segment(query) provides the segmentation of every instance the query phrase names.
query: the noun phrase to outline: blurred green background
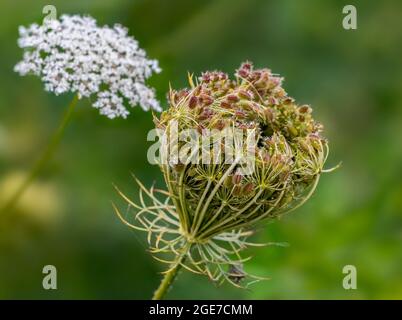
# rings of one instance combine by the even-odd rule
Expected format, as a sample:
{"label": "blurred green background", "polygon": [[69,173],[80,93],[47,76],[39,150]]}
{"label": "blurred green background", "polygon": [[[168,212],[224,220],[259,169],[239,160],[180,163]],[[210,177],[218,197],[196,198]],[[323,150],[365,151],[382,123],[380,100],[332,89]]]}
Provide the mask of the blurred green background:
{"label": "blurred green background", "polygon": [[[268,225],[254,237],[254,241],[286,241],[291,245],[285,248],[274,246],[247,250],[255,257],[244,266],[248,272],[272,278],[252,286],[251,290],[240,290],[227,285],[218,288],[205,277],[182,272],[168,298],[347,299],[402,299],[402,90],[402,1],[325,1],[313,0],[299,1],[217,0],[213,1],[165,0],[91,0],[52,1],[60,14],[67,13],[91,14],[101,24],[120,23],[127,26],[152,58],[159,59],[164,72],[150,79],[164,105],[169,82],[176,88],[185,87],[187,70],[199,74],[202,70],[219,69],[232,74],[243,60],[252,60],[258,68],[267,66],[284,76],[287,92],[301,103],[311,103],[317,119],[324,123],[332,149],[327,167],[343,162],[342,169],[323,177],[315,194],[305,206],[282,220]],[[162,185],[161,172],[147,162],[146,150],[153,143],[146,141],[147,131],[153,127],[151,115],[135,107],[127,120],[107,120],[86,101],[80,101],[73,119],[55,156],[0,230],[0,298],[148,299],[159,283],[163,266],[148,254],[144,235],[125,227],[112,211],[111,202],[122,203],[111,185],[116,184],[133,197],[138,190],[130,175],[132,171],[148,185],[155,181]],[[18,26],[42,21],[42,9],[49,1],[17,1],[1,0],[0,6],[0,199],[21,179],[45,145],[71,99],[71,95],[56,97],[43,91],[41,81],[34,76],[21,78],[13,72],[13,67],[23,54],[17,46]],[[47,264],[56,265],[58,272],[58,289],[45,291],[42,287],[42,267]],[[342,28],[342,7],[351,3],[357,7],[358,29],[350,32]],[[344,290],[342,268],[350,264],[357,267],[357,290]]]}

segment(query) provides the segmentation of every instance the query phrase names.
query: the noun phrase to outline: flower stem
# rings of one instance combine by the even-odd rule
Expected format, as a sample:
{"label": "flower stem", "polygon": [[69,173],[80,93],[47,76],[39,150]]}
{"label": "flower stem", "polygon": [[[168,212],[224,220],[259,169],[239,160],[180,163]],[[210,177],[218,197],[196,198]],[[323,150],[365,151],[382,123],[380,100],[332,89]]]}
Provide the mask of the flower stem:
{"label": "flower stem", "polygon": [[59,126],[55,132],[52,137],[41,156],[38,160],[34,165],[29,173],[21,185],[17,189],[5,204],[0,210],[0,212],[6,212],[12,210],[32,182],[51,158],[58,145],[65,130],[70,120],[78,100],[77,94],[70,103],[65,113]]}
{"label": "flower stem", "polygon": [[181,267],[181,262],[182,264],[185,258],[185,254],[178,257],[178,258],[173,264],[170,269],[164,276],[159,286],[155,292],[152,298],[152,300],[160,300],[164,297],[171,285],[175,279],[179,270]]}

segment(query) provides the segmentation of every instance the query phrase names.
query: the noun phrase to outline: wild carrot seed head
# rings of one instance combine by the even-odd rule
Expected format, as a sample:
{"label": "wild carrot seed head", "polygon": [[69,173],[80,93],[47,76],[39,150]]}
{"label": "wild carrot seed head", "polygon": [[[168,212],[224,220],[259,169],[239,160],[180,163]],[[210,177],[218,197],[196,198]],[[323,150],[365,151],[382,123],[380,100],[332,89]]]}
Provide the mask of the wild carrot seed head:
{"label": "wild carrot seed head", "polygon": [[[221,281],[226,280],[237,286],[246,275],[241,267],[243,260],[238,253],[249,245],[247,238],[258,223],[277,218],[301,206],[310,198],[316,187],[328,154],[328,142],[322,135],[323,126],[314,120],[311,107],[297,104],[282,87],[283,79],[266,68],[256,70],[251,62],[245,62],[236,70],[234,80],[221,71],[204,72],[196,81],[189,77],[189,88],[168,92],[169,108],[154,119],[156,127],[164,133],[162,143],[166,148],[164,152],[169,161],[161,161],[160,166],[168,188],[166,192],[154,189],[148,190],[138,181],[142,194],[146,193],[153,204],[147,205],[143,200],[141,205],[128,202],[139,210],[136,216],[141,225],[138,229],[147,231],[149,241],[155,254],[181,255],[186,257],[186,262],[181,262],[188,270],[208,275],[212,280]],[[188,146],[188,141],[179,139],[170,132],[182,133],[189,130],[196,133],[195,141],[201,146],[198,153],[195,145]],[[156,193],[162,193],[168,197],[165,202],[158,200]],[[234,269],[241,270],[241,277],[235,277]],[[225,264],[229,265],[228,272],[222,268]],[[233,143],[225,144],[229,137]]]}

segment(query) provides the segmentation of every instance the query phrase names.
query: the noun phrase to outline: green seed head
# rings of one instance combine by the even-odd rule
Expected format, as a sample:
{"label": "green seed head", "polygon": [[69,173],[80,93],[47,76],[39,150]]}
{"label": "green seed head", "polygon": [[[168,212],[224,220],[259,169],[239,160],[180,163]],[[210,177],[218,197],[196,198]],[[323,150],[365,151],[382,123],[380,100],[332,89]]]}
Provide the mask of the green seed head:
{"label": "green seed head", "polygon": [[[250,130],[255,142],[253,153],[255,165],[253,174],[243,176],[237,172],[242,164],[234,165],[227,161],[226,152],[219,160],[207,165],[203,161],[201,151],[196,155],[198,161],[189,162],[182,171],[172,170],[171,166],[161,165],[162,170],[175,197],[180,199],[179,214],[187,216],[181,219],[183,232],[198,241],[205,241],[223,232],[252,227],[256,223],[264,219],[272,219],[284,213],[304,199],[304,194],[317,180],[323,167],[327,153],[327,141],[321,136],[322,126],[313,119],[310,106],[304,105],[300,106],[288,96],[282,86],[282,78],[275,75],[268,69],[254,69],[252,63],[246,62],[235,72],[235,79],[230,79],[226,73],[216,71],[203,73],[195,85],[190,77],[190,87],[180,90],[171,90],[169,94],[169,107],[156,121],[158,127],[168,131],[172,122],[177,124],[179,132],[190,129],[202,128],[202,132],[221,131],[221,139],[230,129]],[[207,145],[212,151],[217,144],[211,138]],[[179,149],[183,148],[185,141],[178,141]],[[234,148],[229,148],[229,152],[235,153]]]}
{"label": "green seed head", "polygon": [[[297,208],[307,201],[315,189],[328,154],[328,143],[322,135],[323,126],[313,119],[311,106],[297,104],[282,88],[282,78],[274,74],[268,69],[255,69],[251,63],[245,62],[236,71],[234,79],[230,79],[227,74],[218,71],[206,72],[196,81],[189,75],[189,88],[169,91],[169,108],[155,119],[156,127],[164,133],[167,159],[174,151],[177,161],[167,161],[159,163],[169,190],[164,193],[168,199],[163,202],[154,196],[154,190],[145,192],[154,200],[153,209],[148,209],[148,219],[143,205],[137,218],[143,222],[143,228],[149,232],[149,239],[154,238],[154,251],[186,257],[186,267],[192,271],[208,275],[211,279],[219,281],[225,279],[236,285],[232,275],[221,266],[227,264],[230,270],[242,263],[239,253],[248,243],[245,239],[256,225],[262,221],[274,219]],[[192,130],[196,132],[193,142],[200,146],[187,148],[188,140],[180,138],[180,133]],[[178,132],[179,138],[171,135],[172,131]],[[228,136],[233,143],[227,145]]]}

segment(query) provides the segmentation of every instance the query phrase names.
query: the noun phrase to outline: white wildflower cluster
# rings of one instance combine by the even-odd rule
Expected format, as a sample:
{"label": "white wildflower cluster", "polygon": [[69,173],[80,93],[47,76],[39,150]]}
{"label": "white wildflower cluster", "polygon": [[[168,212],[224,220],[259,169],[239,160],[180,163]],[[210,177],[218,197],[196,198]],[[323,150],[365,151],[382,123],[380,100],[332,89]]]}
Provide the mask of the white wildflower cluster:
{"label": "white wildflower cluster", "polygon": [[155,72],[160,72],[157,61],[147,59],[145,51],[138,46],[138,42],[133,38],[127,35],[127,29],[120,25],[116,25],[112,28],[107,26],[99,27],[94,19],[90,17],[72,16],[64,15],[58,20],[50,20],[41,25],[33,24],[27,28],[23,27],[19,28],[20,37],[18,41],[19,46],[24,49],[23,60],[15,66],[15,71],[21,75],[34,74],[41,77],[47,91],[54,92],[56,95],[67,92],[77,93],[78,97],[91,97],[94,107],[99,109],[100,113],[110,118],[121,117],[125,118],[129,113],[125,106],[127,103],[132,106],[139,105],[145,110],[152,109],[157,111],[161,110],[153,89],[145,86],[145,80]]}

